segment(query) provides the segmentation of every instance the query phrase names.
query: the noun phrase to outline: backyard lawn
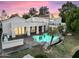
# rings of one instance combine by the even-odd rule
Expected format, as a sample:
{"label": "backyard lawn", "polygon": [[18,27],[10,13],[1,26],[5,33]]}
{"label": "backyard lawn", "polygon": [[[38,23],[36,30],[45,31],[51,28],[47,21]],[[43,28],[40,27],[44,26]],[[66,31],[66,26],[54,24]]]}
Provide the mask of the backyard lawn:
{"label": "backyard lawn", "polygon": [[[29,54],[35,57],[35,56],[40,54],[45,55],[49,58],[71,58],[74,51],[74,47],[75,49],[78,45],[79,47],[79,34],[75,33],[77,34],[73,34],[72,36],[65,36],[65,39],[63,44],[58,44],[54,46],[53,45],[51,52],[47,53],[43,50],[41,48],[38,44],[38,46],[34,46],[33,48],[29,49],[27,49],[19,51],[9,54],[10,59],[11,58],[15,57],[13,58],[19,58],[24,56],[28,54]],[[76,52],[76,51],[75,50],[75,52]]]}

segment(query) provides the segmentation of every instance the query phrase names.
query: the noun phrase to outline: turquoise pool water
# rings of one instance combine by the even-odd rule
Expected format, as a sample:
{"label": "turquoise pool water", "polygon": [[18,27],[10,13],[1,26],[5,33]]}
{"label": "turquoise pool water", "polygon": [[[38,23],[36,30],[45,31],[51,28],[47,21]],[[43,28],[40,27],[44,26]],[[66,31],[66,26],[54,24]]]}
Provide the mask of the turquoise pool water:
{"label": "turquoise pool water", "polygon": [[[44,35],[36,35],[31,37],[35,40],[33,41],[35,41],[39,43],[43,42],[50,43],[50,42],[52,38],[52,36],[47,33],[42,34]],[[57,35],[53,35],[54,37],[53,36],[53,41],[51,42],[55,43],[59,41],[59,36]]]}

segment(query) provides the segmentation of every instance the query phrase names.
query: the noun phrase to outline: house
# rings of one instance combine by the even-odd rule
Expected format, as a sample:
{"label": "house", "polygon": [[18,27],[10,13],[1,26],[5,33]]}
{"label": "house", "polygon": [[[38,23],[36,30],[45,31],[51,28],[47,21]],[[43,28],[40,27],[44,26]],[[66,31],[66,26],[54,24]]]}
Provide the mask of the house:
{"label": "house", "polygon": [[49,23],[49,27],[51,27],[52,29],[53,31],[53,27],[54,28],[57,28],[60,24],[61,26],[62,21],[61,23],[61,17],[57,18],[50,19]]}
{"label": "house", "polygon": [[53,20],[49,19],[51,20],[47,19],[46,19],[39,17],[33,17],[26,19],[22,18],[18,16],[15,17],[11,18],[10,18],[6,20],[2,21],[2,33],[8,35],[13,36],[11,37],[15,37],[19,35],[24,35],[24,34],[28,36],[32,35],[31,34],[31,32],[36,32],[34,33],[39,34],[41,31],[42,33],[45,32],[47,30],[49,25],[51,25],[52,26],[61,24],[61,19],[57,19]]}
{"label": "house", "polygon": [[2,33],[1,37],[2,43],[2,48],[4,49],[13,47],[21,45],[25,44],[24,43],[23,44],[24,40],[23,38],[18,40],[17,39],[15,40],[10,40],[9,42],[8,38],[10,37],[15,38],[18,36],[26,35],[27,36],[31,36],[32,34],[33,33],[38,34],[46,32],[48,29],[48,27],[52,27],[52,28],[57,26],[61,23],[61,19],[57,19],[53,21],[52,19],[48,19],[40,17],[33,17],[26,19],[23,18],[18,16],[17,16],[4,20],[1,21]]}
{"label": "house", "polygon": [[[10,18],[6,20],[2,21],[2,33],[13,37],[13,38],[19,35],[24,35],[24,34],[28,36],[32,35],[31,34],[31,32],[36,32],[34,33],[39,34],[41,31],[42,33],[46,31],[48,27],[48,23],[49,19],[46,19],[38,17],[34,17],[27,19],[22,18],[18,16],[15,17],[11,18]],[[34,29],[35,29],[35,30],[34,31]]]}
{"label": "house", "polygon": [[55,27],[61,24],[61,18],[53,19],[49,19],[38,17],[33,17],[26,19],[23,18],[18,16],[17,16],[10,18],[6,20],[1,21],[2,25],[2,34],[6,34],[7,35],[12,36],[12,38],[14,38],[21,35],[25,35],[29,36],[32,34],[30,33],[34,33],[33,32],[37,34],[42,33],[48,30],[48,26],[53,28],[54,27]]}

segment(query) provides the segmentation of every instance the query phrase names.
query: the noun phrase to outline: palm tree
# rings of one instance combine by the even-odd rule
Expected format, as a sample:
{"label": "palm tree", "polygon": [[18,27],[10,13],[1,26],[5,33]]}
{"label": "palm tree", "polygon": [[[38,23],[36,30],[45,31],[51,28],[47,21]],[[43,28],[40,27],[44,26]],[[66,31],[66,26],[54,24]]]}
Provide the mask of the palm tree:
{"label": "palm tree", "polygon": [[30,18],[30,15],[26,14],[22,14],[24,15],[22,17],[26,19]]}
{"label": "palm tree", "polygon": [[49,16],[49,12],[48,9],[50,9],[46,7],[48,6],[43,6],[41,7],[40,7],[39,11],[39,15],[42,16]]}
{"label": "palm tree", "polygon": [[29,13],[29,15],[34,16],[38,15],[36,14],[37,12],[36,8],[30,8]]}
{"label": "palm tree", "polygon": [[15,14],[13,14],[9,17],[11,18],[17,16],[19,16],[17,13]]}
{"label": "palm tree", "polygon": [[54,29],[50,28],[48,30],[48,34],[52,36],[50,43],[50,46],[53,40],[53,35],[54,35],[59,33],[58,28],[52,28]]}

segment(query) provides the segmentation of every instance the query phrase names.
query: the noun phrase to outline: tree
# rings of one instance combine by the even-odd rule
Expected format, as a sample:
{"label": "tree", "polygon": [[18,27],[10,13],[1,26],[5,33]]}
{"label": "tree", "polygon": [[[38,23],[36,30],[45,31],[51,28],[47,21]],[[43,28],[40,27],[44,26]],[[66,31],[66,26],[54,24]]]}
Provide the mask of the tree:
{"label": "tree", "polygon": [[53,28],[53,29],[49,27],[48,32],[48,34],[52,36],[50,43],[50,46],[53,40],[53,35],[58,34],[59,33],[58,28]]}
{"label": "tree", "polygon": [[76,8],[78,7],[71,2],[68,2],[62,5],[62,8],[59,9],[60,13],[59,16],[62,17],[62,22],[65,22],[66,21],[65,14],[71,12],[71,10]]}
{"label": "tree", "polygon": [[17,14],[13,14],[9,17],[11,18],[16,16],[20,16]]}
{"label": "tree", "polygon": [[2,16],[7,16],[7,14],[5,10],[2,10]]}
{"label": "tree", "polygon": [[79,19],[76,20],[75,18],[75,21],[71,23],[71,25],[72,31],[79,32]]}
{"label": "tree", "polygon": [[9,17],[4,9],[3,11],[2,9],[1,16],[1,20],[4,20],[9,18]]}
{"label": "tree", "polygon": [[63,31],[63,26],[59,25],[61,26],[58,26],[58,31],[61,33],[63,33],[62,29]]}
{"label": "tree", "polygon": [[49,12],[48,9],[50,9],[46,7],[48,6],[42,6],[41,8],[40,6],[39,12],[39,16],[49,16]]}
{"label": "tree", "polygon": [[79,7],[75,6],[77,5],[72,4],[72,2],[67,2],[67,3],[62,5],[62,9],[60,9],[60,16],[62,17],[66,24],[67,25],[67,29],[68,31],[79,32]]}
{"label": "tree", "polygon": [[70,31],[77,32],[75,31],[79,32],[79,8],[75,8],[77,9],[72,9],[67,15],[66,19],[67,29]]}
{"label": "tree", "polygon": [[30,18],[31,17],[27,14],[24,14],[22,17],[26,19]]}
{"label": "tree", "polygon": [[30,8],[29,13],[29,15],[34,16],[36,15],[37,11],[35,8]]}
{"label": "tree", "polygon": [[53,35],[59,33],[59,32],[58,28],[53,28],[52,30],[52,27],[49,27],[48,29],[48,33],[49,35]]}
{"label": "tree", "polygon": [[72,22],[71,22],[70,26],[72,30],[72,31],[79,32],[79,8],[76,8],[78,9],[73,9],[75,10],[71,11],[73,13],[71,19]]}

